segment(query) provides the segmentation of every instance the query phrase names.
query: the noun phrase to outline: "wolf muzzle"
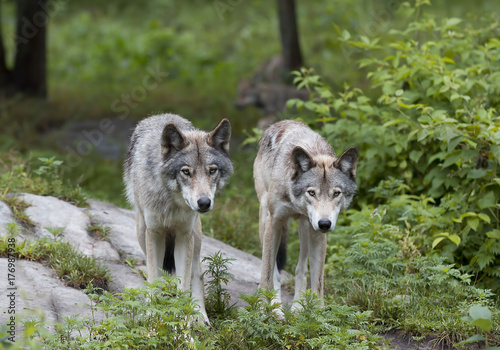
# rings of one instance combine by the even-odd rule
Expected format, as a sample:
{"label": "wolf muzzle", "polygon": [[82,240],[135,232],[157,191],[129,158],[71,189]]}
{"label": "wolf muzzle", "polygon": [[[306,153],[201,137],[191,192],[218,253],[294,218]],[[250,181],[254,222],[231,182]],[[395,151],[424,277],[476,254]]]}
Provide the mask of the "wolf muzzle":
{"label": "wolf muzzle", "polygon": [[209,211],[211,206],[211,200],[207,197],[203,197],[197,200],[198,207],[198,211],[201,213],[203,213]]}
{"label": "wolf muzzle", "polygon": [[325,232],[329,230],[332,225],[332,222],[328,219],[320,219],[318,222],[318,226],[320,230]]}

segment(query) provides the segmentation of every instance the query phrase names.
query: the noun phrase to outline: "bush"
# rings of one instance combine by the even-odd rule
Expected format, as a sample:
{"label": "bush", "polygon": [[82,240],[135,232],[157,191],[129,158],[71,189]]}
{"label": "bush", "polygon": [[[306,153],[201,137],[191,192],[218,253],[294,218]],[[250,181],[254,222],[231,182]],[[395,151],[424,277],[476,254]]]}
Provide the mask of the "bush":
{"label": "bush", "polygon": [[[345,86],[342,92],[335,94],[312,71],[304,69],[297,73],[296,82],[313,90],[316,96],[309,102],[294,101],[289,104],[315,112],[319,118],[310,122],[338,151],[353,143],[361,152],[358,180],[360,191],[359,203],[391,203],[387,210],[395,225],[408,231],[420,251],[428,255],[440,255],[475,276],[475,283],[500,291],[500,179],[497,172],[500,163],[500,62],[497,58],[500,53],[500,23],[497,17],[480,20],[475,24],[456,18],[443,19],[440,23],[430,17],[411,22],[405,30],[392,30],[390,42],[382,43],[379,38],[371,39],[363,37],[356,41],[347,31],[341,34],[343,43],[364,51],[365,57],[359,61],[360,68],[370,67],[368,77],[378,97],[375,101],[360,89]],[[394,182],[384,183],[390,176],[399,179],[397,192],[384,188]],[[376,51],[383,47],[391,47],[389,55],[380,58]],[[379,183],[378,190],[369,191]]]}

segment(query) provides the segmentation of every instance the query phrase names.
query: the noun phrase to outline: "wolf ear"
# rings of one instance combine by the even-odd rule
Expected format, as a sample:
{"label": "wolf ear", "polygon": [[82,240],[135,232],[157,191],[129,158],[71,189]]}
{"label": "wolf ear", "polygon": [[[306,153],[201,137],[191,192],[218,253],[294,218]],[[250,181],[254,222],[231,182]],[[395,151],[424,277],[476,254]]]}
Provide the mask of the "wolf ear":
{"label": "wolf ear", "polygon": [[354,147],[350,147],[335,161],[334,166],[340,170],[354,180],[356,177],[356,173],[358,158],[359,157],[357,149]]}
{"label": "wolf ear", "polygon": [[293,163],[295,166],[296,174],[295,172],[294,178],[299,174],[306,172],[314,166],[314,162],[313,161],[309,155],[302,147],[298,146],[293,149],[292,154],[292,159]]}
{"label": "wolf ear", "polygon": [[182,133],[177,128],[174,123],[168,123],[164,128],[162,133],[161,142],[162,154],[165,159],[173,153],[173,152],[178,151],[182,149],[187,146],[187,142]]}
{"label": "wolf ear", "polygon": [[231,127],[230,123],[228,119],[224,118],[213,131],[210,132],[208,138],[208,143],[210,146],[222,151],[225,153],[229,154],[229,146],[231,134]]}

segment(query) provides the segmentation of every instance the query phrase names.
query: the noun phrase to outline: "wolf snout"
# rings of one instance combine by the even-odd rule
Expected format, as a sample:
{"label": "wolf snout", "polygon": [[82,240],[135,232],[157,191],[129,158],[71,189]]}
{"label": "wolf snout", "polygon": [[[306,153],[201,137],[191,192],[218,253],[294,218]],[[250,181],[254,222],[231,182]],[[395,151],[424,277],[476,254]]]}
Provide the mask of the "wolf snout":
{"label": "wolf snout", "polygon": [[210,210],[211,204],[211,200],[207,197],[203,197],[199,199],[198,200],[197,202],[200,213],[201,212],[206,212]]}
{"label": "wolf snout", "polygon": [[329,230],[332,225],[332,222],[328,219],[320,219],[318,222],[318,228],[319,226],[320,230],[325,231]]}

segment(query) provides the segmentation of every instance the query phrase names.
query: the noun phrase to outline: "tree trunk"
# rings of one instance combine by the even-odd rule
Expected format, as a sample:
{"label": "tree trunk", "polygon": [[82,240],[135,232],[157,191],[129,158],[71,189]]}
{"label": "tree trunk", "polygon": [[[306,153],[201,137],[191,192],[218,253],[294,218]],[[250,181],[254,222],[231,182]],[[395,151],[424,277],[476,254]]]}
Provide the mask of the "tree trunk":
{"label": "tree trunk", "polygon": [[[7,87],[8,82],[9,78],[9,72],[6,65],[6,54],[4,45],[3,40],[3,35],[1,25],[0,28],[0,90],[1,90]],[[2,12],[1,5],[1,1],[0,3],[0,24],[1,22]]]}
{"label": "tree trunk", "polygon": [[46,98],[47,93],[46,74],[46,29],[48,18],[48,13],[46,12],[48,0],[17,0],[17,16],[16,41],[16,53],[14,67],[11,78],[14,89],[21,92],[26,95]]}
{"label": "tree trunk", "polygon": [[299,42],[297,24],[295,10],[295,0],[278,0],[278,8],[280,31],[285,73],[288,74],[292,71],[298,69],[303,66],[303,62]]}

